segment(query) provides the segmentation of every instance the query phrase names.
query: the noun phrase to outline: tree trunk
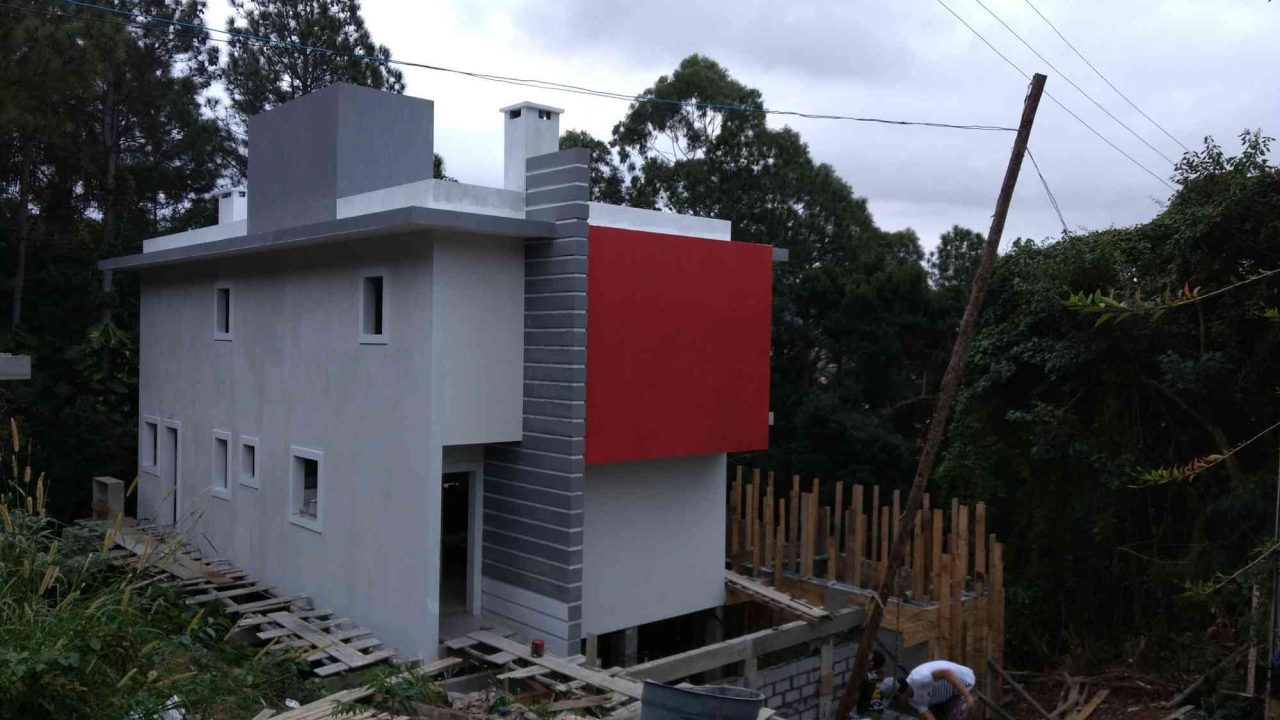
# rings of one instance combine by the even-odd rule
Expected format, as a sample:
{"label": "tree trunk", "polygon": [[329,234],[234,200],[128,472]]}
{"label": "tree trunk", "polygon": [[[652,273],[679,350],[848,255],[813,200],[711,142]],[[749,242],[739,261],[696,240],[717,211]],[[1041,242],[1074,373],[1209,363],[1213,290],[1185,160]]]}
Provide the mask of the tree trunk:
{"label": "tree trunk", "polygon": [[111,250],[117,218],[116,195],[116,172],[119,152],[116,123],[114,78],[108,75],[103,100],[103,143],[105,155],[102,207],[102,224],[103,252]]}
{"label": "tree trunk", "polygon": [[13,277],[11,316],[11,330],[17,330],[21,322],[29,233],[29,210],[31,190],[32,159],[30,145],[24,145],[19,180],[19,203],[17,222],[17,259]]}

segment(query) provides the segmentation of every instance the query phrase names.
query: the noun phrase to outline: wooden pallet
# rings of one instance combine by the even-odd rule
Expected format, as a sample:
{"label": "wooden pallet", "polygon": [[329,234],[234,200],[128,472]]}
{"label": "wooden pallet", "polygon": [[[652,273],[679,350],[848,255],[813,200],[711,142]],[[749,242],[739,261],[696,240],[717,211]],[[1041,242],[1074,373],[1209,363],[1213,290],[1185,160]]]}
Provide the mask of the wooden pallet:
{"label": "wooden pallet", "polygon": [[261,583],[227,561],[204,558],[198,548],[183,538],[170,536],[160,529],[147,526],[124,526],[116,536],[115,547],[108,555],[116,562],[134,565],[146,576],[142,582],[166,582],[180,589],[190,605],[216,604],[236,620],[236,629],[245,631],[241,635],[269,645],[271,651],[297,653],[312,665],[313,672],[322,677],[393,659],[397,651],[386,648],[368,630],[354,626],[348,619],[337,617],[332,611],[315,609],[311,598],[304,594],[281,595],[275,587]]}

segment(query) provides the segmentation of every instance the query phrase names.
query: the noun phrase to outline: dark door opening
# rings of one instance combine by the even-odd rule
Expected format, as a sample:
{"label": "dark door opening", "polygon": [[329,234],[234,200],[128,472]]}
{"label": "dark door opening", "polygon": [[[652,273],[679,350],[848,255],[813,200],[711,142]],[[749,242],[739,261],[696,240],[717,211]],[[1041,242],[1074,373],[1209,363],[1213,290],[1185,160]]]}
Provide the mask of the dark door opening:
{"label": "dark door opening", "polygon": [[469,611],[468,594],[468,577],[470,553],[471,499],[472,472],[449,472],[442,475],[441,506],[441,522],[442,534],[440,547],[441,559],[439,604],[442,625],[446,616],[467,615]]}

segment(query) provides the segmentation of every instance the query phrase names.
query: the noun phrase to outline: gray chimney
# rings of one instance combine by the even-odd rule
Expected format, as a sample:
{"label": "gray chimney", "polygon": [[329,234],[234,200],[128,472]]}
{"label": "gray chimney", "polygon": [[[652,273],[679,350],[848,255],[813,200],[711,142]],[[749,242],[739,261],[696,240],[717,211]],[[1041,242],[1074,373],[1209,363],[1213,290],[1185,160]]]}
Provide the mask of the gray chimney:
{"label": "gray chimney", "polygon": [[249,119],[248,186],[254,188],[254,198],[248,209],[248,232],[255,233],[335,219],[338,198],[432,178],[433,165],[433,128],[434,106],[432,101],[341,83],[308,94]]}
{"label": "gray chimney", "polygon": [[504,189],[525,191],[526,159],[559,151],[559,119],[563,109],[526,101],[505,107],[501,109],[504,118],[505,138]]}

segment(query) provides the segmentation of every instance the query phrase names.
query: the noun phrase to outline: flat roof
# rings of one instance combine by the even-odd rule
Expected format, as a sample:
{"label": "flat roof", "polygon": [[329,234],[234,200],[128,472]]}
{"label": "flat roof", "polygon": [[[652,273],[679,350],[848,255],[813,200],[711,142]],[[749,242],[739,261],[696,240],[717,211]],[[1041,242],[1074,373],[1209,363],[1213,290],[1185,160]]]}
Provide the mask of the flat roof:
{"label": "flat roof", "polygon": [[551,222],[435,208],[411,206],[276,230],[102,260],[97,264],[100,270],[140,269],[207,260],[349,240],[360,237],[384,235],[413,230],[449,230],[465,233],[514,238],[529,238],[556,237],[556,224]]}

